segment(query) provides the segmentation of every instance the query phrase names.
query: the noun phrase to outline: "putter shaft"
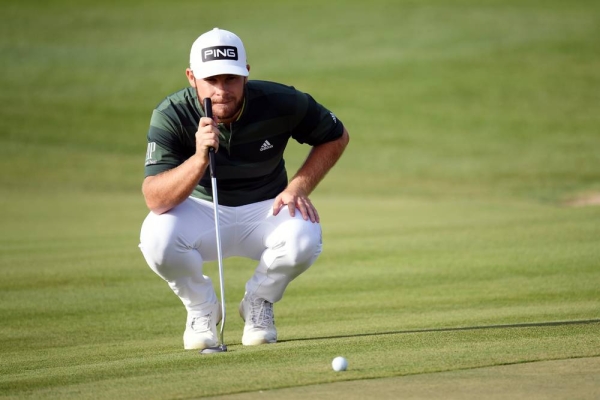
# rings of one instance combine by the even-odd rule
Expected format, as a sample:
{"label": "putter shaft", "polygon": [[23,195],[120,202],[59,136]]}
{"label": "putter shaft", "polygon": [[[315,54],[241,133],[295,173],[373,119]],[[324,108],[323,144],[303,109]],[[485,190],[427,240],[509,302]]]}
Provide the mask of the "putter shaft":
{"label": "putter shaft", "polygon": [[[216,347],[204,349],[201,353],[210,353],[227,351],[227,347],[224,343],[224,331],[226,316],[224,282],[223,261],[220,230],[218,192],[217,187],[216,172],[215,149],[211,147],[208,152],[213,200],[217,250],[219,274],[221,308],[222,316],[220,330],[220,345]],[[212,103],[210,98],[205,98],[203,103],[206,116],[212,119]]]}
{"label": "putter shaft", "polygon": [[[225,298],[223,271],[222,253],[220,232],[220,228],[218,208],[218,199],[216,178],[212,175],[211,180],[214,204],[214,214],[215,222],[216,238],[218,261],[219,275],[220,291],[222,319],[220,329],[220,345],[226,349],[224,342],[224,329],[226,317]],[[214,153],[210,152],[211,157]]]}

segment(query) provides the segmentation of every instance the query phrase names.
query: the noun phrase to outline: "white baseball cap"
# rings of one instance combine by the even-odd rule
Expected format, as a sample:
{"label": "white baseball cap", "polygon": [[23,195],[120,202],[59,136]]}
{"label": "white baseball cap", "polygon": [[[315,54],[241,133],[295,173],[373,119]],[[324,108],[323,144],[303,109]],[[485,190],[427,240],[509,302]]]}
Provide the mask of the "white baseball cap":
{"label": "white baseball cap", "polygon": [[193,43],[190,54],[190,68],[193,72],[196,79],[203,79],[207,77],[224,74],[228,74],[244,76],[248,76],[249,72],[247,66],[246,53],[242,41],[238,36],[231,32],[217,28],[203,34]]}

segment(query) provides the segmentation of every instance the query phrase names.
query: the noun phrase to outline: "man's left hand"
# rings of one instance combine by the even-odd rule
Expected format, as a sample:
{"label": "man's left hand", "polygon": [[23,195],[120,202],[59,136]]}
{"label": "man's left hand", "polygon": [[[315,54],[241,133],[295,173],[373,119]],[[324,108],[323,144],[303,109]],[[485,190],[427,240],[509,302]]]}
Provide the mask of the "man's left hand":
{"label": "man's left hand", "polygon": [[299,210],[304,220],[310,220],[312,222],[320,222],[318,212],[306,194],[300,192],[296,192],[292,190],[286,189],[276,197],[273,206],[273,215],[276,215],[280,212],[284,205],[287,205],[289,212],[292,217],[295,216],[296,210]]}

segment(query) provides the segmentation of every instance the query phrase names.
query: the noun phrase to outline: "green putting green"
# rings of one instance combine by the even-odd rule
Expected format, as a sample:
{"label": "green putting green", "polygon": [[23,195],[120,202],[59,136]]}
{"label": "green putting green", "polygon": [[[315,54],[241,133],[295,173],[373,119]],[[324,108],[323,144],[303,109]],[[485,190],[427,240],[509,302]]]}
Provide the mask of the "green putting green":
{"label": "green putting green", "polygon": [[[599,392],[589,375],[598,372],[600,301],[600,207],[596,204],[600,189],[600,3],[593,1],[374,1],[198,2],[121,1],[93,2],[8,0],[0,16],[0,100],[0,208],[0,398],[112,398],[183,399],[259,392],[318,398],[320,389],[359,398],[363,388],[385,396],[390,392],[417,398],[438,389],[450,397],[497,396],[502,385],[510,398],[539,392],[541,397],[591,398]],[[196,36],[216,26],[236,32],[244,40],[252,68],[250,78],[280,81],[312,94],[343,121],[352,137],[347,152],[311,197],[323,223],[324,252],[315,265],[292,284],[275,310],[280,343],[250,348],[241,345],[242,323],[236,308],[255,263],[237,258],[224,260],[228,318],[224,337],[230,351],[205,357],[181,348],[186,312],[166,284],[147,267],[137,246],[140,226],[147,212],[140,190],[150,112],[163,97],[185,86],[189,49]],[[290,175],[300,165],[309,148],[291,143],[286,153]],[[333,373],[330,362],[337,355],[349,359],[348,372]],[[207,264],[206,273],[217,278],[217,264]]]}

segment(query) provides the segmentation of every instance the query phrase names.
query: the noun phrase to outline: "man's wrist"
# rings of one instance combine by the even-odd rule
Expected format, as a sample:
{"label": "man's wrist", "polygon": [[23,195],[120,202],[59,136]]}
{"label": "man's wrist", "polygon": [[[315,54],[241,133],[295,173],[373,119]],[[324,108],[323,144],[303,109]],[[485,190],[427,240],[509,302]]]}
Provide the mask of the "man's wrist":
{"label": "man's wrist", "polygon": [[309,195],[311,191],[306,187],[306,183],[304,179],[298,176],[291,179],[286,189],[288,191],[289,191],[306,196],[308,196]]}
{"label": "man's wrist", "polygon": [[204,174],[204,172],[206,169],[208,165],[208,160],[207,156],[202,156],[198,154],[195,154],[189,159],[191,163],[192,161],[193,170],[196,171],[200,172],[200,175]]}

